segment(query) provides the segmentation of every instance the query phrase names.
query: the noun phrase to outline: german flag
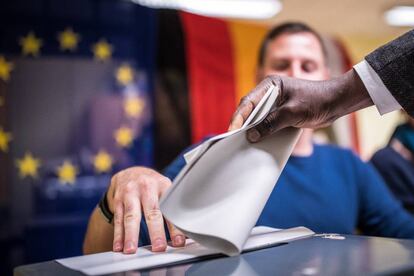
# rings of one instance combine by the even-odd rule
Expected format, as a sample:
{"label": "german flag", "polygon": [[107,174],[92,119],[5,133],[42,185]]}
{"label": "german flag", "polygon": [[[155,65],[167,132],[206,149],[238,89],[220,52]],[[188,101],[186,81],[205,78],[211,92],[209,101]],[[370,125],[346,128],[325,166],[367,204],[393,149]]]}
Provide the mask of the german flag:
{"label": "german flag", "polygon": [[[191,143],[197,143],[206,136],[221,133],[227,130],[231,117],[241,97],[255,86],[255,71],[259,46],[267,30],[267,26],[239,21],[218,19],[196,15],[184,12],[177,13],[165,11],[159,13],[159,44],[157,68],[160,76],[158,80],[163,88],[156,90],[156,133],[156,152],[164,152],[158,159],[158,166],[166,165],[173,155],[178,154],[178,149],[171,146],[178,145],[180,149]],[[188,94],[178,91],[176,87],[171,87],[180,82],[182,89],[187,89]],[[171,133],[173,124],[181,133]],[[176,79],[171,81],[171,71],[175,71]],[[164,104],[167,100],[170,104]]]}

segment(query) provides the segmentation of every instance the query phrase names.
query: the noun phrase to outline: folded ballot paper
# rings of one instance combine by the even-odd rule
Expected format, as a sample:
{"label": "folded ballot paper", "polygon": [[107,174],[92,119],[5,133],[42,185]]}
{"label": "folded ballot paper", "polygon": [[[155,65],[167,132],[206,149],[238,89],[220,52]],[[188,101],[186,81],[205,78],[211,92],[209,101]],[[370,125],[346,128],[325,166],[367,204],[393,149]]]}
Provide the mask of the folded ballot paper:
{"label": "folded ballot paper", "polygon": [[279,88],[272,85],[248,118],[241,129],[216,136],[206,141],[190,152],[185,155],[186,165],[175,179],[173,184],[161,199],[160,208],[165,217],[190,238],[206,247],[230,256],[240,254],[251,230],[257,221],[297,141],[301,130],[293,128],[286,128],[264,139],[260,142],[252,144],[246,140],[246,131],[261,122],[271,110],[279,92]]}
{"label": "folded ballot paper", "polygon": [[[159,267],[163,267],[175,264],[185,263],[211,257],[220,253],[212,248],[207,248],[190,239],[186,239],[186,247],[176,248],[168,246],[166,252],[162,252],[158,253],[152,252],[150,246],[140,247],[135,254],[125,254],[117,252],[108,252],[56,260],[59,263],[71,269],[79,271],[87,275],[98,275],[114,273],[126,271],[148,269]],[[253,229],[250,236],[244,246],[242,251],[251,251],[311,236],[315,233],[304,227],[299,227],[283,230],[260,226]],[[209,272],[204,275],[214,275]]]}

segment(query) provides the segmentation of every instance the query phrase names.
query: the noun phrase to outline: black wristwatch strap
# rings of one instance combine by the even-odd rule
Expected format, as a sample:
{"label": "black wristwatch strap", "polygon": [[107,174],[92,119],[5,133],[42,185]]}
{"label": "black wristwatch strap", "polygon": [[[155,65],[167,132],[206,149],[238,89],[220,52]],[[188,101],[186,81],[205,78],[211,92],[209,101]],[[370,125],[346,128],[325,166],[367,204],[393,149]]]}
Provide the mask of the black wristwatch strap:
{"label": "black wristwatch strap", "polygon": [[105,192],[105,193],[99,202],[98,206],[101,211],[101,212],[107,221],[108,223],[112,223],[112,222],[114,215],[110,210],[109,207],[107,199],[107,192]]}

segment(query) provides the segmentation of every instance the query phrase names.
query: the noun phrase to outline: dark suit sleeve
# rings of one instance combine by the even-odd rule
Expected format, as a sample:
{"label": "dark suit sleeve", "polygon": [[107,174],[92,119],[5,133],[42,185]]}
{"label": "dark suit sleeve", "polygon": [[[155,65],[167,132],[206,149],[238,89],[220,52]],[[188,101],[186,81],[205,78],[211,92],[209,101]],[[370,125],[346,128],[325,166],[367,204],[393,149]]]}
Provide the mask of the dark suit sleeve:
{"label": "dark suit sleeve", "polygon": [[386,87],[405,110],[409,114],[414,117],[414,29],[413,29],[398,38],[379,48],[365,57],[366,60],[376,72],[383,82]]}

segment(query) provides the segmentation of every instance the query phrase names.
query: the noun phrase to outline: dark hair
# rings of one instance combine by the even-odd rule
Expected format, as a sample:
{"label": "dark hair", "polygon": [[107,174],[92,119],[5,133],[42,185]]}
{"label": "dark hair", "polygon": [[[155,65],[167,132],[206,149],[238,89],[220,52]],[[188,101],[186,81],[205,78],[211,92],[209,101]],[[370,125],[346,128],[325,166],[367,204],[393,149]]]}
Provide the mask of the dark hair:
{"label": "dark hair", "polygon": [[304,32],[313,34],[317,39],[320,43],[322,49],[323,55],[326,60],[327,53],[325,45],[320,35],[314,30],[310,27],[304,23],[298,22],[287,22],[276,26],[271,29],[267,34],[263,40],[259,49],[258,64],[259,67],[263,66],[264,60],[265,55],[268,43],[272,41],[279,36],[285,34],[292,34]]}

